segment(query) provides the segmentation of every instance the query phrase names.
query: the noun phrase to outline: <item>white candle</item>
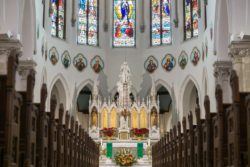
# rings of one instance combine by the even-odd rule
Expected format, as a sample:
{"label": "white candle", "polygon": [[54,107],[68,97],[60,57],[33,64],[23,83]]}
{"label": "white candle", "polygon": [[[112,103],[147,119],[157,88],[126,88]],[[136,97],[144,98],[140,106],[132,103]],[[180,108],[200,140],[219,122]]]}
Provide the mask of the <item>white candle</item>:
{"label": "white candle", "polygon": [[150,139],[148,139],[148,146],[150,146]]}
{"label": "white candle", "polygon": [[100,141],[101,147],[103,144],[102,138],[101,137]]}

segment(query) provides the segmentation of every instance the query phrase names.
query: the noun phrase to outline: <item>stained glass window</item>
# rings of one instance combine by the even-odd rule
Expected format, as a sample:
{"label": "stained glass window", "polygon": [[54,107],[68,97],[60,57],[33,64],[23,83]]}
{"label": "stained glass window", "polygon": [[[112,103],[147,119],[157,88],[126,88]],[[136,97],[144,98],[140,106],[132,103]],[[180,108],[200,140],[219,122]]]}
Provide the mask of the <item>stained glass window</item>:
{"label": "stained glass window", "polygon": [[185,35],[185,40],[193,37],[198,36],[199,32],[198,31],[198,11],[199,9],[198,4],[198,0],[184,0],[184,21],[185,27],[184,31]]}
{"label": "stained glass window", "polygon": [[169,44],[172,42],[171,23],[171,0],[151,0],[151,45],[154,46],[158,46],[162,44]]}
{"label": "stained glass window", "polygon": [[78,34],[77,38],[78,44],[84,44],[88,45],[97,46],[98,44],[98,0],[79,0],[78,22]]}
{"label": "stained glass window", "polygon": [[51,35],[54,36],[58,37],[62,39],[66,38],[65,37],[65,0],[51,0]]}
{"label": "stained glass window", "polygon": [[136,25],[136,0],[113,0],[113,47],[135,47],[136,43],[136,29],[135,31]]}

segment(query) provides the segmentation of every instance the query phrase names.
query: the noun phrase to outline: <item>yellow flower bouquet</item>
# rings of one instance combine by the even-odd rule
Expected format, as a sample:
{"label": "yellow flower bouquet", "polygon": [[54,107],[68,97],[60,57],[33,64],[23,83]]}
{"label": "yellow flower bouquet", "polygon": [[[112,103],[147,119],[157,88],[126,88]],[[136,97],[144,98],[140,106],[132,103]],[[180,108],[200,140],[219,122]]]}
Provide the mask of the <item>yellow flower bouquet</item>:
{"label": "yellow flower bouquet", "polygon": [[135,162],[136,164],[136,159],[133,155],[129,149],[126,149],[124,148],[122,149],[115,154],[115,160],[117,165],[124,166],[130,166],[134,164]]}

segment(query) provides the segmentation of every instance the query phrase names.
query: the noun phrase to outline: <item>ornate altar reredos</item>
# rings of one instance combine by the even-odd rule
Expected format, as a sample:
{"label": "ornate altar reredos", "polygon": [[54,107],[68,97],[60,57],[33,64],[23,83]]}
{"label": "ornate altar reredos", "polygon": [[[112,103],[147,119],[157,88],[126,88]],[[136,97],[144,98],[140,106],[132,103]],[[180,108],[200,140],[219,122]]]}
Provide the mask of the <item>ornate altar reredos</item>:
{"label": "ornate altar reredos", "polygon": [[[155,86],[153,81],[150,95],[146,99],[146,100],[138,98],[138,99],[133,101],[130,97],[132,83],[130,78],[131,74],[130,69],[127,63],[128,62],[124,62],[120,69],[119,81],[117,83],[117,91],[119,95],[116,100],[112,100],[112,103],[110,98],[102,101],[99,95],[98,90],[98,85],[96,82],[94,85],[94,89],[92,93],[92,97],[90,101],[89,114],[89,133],[92,138],[96,140],[101,138],[105,139],[120,140],[130,140],[137,139],[135,134],[133,133],[135,129],[144,129],[148,130],[148,133],[142,136],[144,139],[148,139],[157,140],[160,138],[159,127],[159,101],[156,95]],[[102,130],[112,130],[112,134],[104,135]]]}

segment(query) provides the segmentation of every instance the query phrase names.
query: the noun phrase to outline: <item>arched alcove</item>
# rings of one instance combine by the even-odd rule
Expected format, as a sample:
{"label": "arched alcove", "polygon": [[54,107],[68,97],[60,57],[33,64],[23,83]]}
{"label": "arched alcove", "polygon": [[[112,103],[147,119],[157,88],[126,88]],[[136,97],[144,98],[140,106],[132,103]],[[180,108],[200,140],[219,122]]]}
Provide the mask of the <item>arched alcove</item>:
{"label": "arched alcove", "polygon": [[76,115],[80,124],[81,124],[84,129],[88,129],[89,125],[89,101],[91,97],[92,91],[90,85],[87,84],[87,85],[82,88],[78,95],[76,99]]}
{"label": "arched alcove", "polygon": [[159,104],[160,102],[159,111],[160,115],[159,119],[160,123],[160,132],[162,136],[164,135],[166,131],[170,129],[172,114],[172,99],[169,92],[166,87],[162,85],[158,85],[156,88],[157,93],[157,97],[159,97]]}
{"label": "arched alcove", "polygon": [[57,103],[55,114],[55,117],[56,119],[59,118],[59,108],[60,104],[63,104],[64,108],[66,105],[66,92],[64,87],[60,79],[58,80],[57,80],[52,88],[50,96],[50,100],[54,95],[56,97]]}
{"label": "arched alcove", "polygon": [[192,80],[189,80],[186,85],[183,93],[183,116],[187,117],[188,113],[191,111],[193,115],[193,120],[194,124],[196,124],[195,109],[197,105],[198,103],[199,105],[199,95],[198,90],[196,86]]}

